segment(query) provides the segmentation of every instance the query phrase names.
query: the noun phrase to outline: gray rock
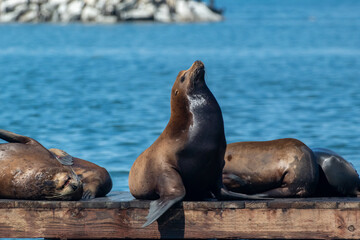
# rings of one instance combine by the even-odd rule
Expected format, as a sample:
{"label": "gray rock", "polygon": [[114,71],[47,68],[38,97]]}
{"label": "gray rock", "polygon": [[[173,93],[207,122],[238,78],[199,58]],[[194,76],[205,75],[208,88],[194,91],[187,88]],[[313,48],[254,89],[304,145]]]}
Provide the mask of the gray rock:
{"label": "gray rock", "polygon": [[180,22],[185,22],[194,21],[194,16],[191,9],[188,4],[187,1],[182,0],[178,0],[176,3],[175,12],[175,21]]}
{"label": "gray rock", "polygon": [[117,22],[118,20],[119,19],[115,16],[106,16],[98,15],[96,19],[96,22],[106,24],[112,24]]}
{"label": "gray rock", "polygon": [[81,15],[82,9],[84,5],[84,3],[80,0],[78,1],[74,1],[69,4],[68,3],[67,10],[68,14],[72,17],[71,18],[79,19]]}
{"label": "gray rock", "polygon": [[155,8],[155,6],[151,4],[139,4],[138,7],[123,13],[121,16],[123,20],[128,21],[132,20],[133,21],[139,21],[150,20],[154,20]]}
{"label": "gray rock", "polygon": [[57,22],[61,22],[61,20],[62,22],[61,17],[58,11],[54,11],[51,16],[51,20],[50,21],[55,23]]}
{"label": "gray rock", "polygon": [[157,21],[162,22],[171,22],[172,20],[170,12],[170,8],[165,4],[161,4],[159,8],[157,10],[154,15],[154,19]]}
{"label": "gray rock", "polygon": [[116,5],[116,8],[118,12],[125,12],[135,8],[136,6],[137,1],[135,0],[125,0],[127,1],[123,1]]}
{"label": "gray rock", "polygon": [[104,9],[106,4],[106,0],[97,0],[95,7],[101,11],[103,11],[103,9]]}
{"label": "gray rock", "polygon": [[192,1],[191,0],[188,4],[194,15],[195,20],[200,21],[220,21],[222,20],[222,16],[219,14],[215,13],[212,11],[203,3]]}
{"label": "gray rock", "polygon": [[100,14],[100,11],[97,9],[93,7],[89,6],[85,6],[82,12],[81,16],[81,20],[85,22],[92,22],[96,21],[97,16]]}
{"label": "gray rock", "polygon": [[92,6],[93,8],[96,4],[97,0],[84,0],[84,3],[88,6]]}
{"label": "gray rock", "polygon": [[6,1],[2,1],[0,5],[1,5],[1,9],[5,9],[1,11],[5,12],[10,12],[15,11],[15,8],[20,5],[27,5],[28,1],[29,0],[10,0]]}
{"label": "gray rock", "polygon": [[28,11],[21,15],[18,20],[20,22],[34,22],[38,20],[38,15],[37,11],[31,10],[29,11]]}
{"label": "gray rock", "polygon": [[51,21],[53,15],[57,8],[57,6],[49,3],[45,3],[40,6],[39,15],[39,20],[40,22],[44,22]]}
{"label": "gray rock", "polygon": [[0,22],[5,22],[3,23],[11,22],[15,22],[17,18],[18,14],[14,12],[7,12],[9,13],[4,13],[0,14]]}
{"label": "gray rock", "polygon": [[69,19],[67,12],[67,4],[65,3],[61,3],[58,7],[56,13],[57,16],[54,18],[53,16],[53,20],[62,21],[64,22],[65,21],[68,19]]}
{"label": "gray rock", "polygon": [[112,23],[120,21],[150,21],[169,22],[176,21],[180,22],[199,21],[218,21],[222,20],[222,16],[211,11],[204,3],[191,0],[0,0],[0,22],[22,21],[25,22],[33,21],[37,22],[42,21],[66,22],[77,21],[89,22]]}
{"label": "gray rock", "polygon": [[25,13],[27,12],[28,8],[29,7],[25,4],[19,4],[21,5],[17,5],[14,10],[14,12],[17,16],[15,20],[18,21],[21,16]]}

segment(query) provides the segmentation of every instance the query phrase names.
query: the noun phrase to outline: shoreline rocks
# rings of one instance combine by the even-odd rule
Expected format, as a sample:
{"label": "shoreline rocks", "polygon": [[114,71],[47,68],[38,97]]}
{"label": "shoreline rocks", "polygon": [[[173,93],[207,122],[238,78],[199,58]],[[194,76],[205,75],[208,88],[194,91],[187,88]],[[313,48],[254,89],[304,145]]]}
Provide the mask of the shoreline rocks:
{"label": "shoreline rocks", "polygon": [[202,2],[190,0],[0,0],[0,23],[21,22],[43,22],[66,23],[72,22],[95,23],[103,23],[108,24],[129,21],[149,21],[169,23],[172,22],[210,22],[221,21],[223,18],[219,12],[214,10]]}

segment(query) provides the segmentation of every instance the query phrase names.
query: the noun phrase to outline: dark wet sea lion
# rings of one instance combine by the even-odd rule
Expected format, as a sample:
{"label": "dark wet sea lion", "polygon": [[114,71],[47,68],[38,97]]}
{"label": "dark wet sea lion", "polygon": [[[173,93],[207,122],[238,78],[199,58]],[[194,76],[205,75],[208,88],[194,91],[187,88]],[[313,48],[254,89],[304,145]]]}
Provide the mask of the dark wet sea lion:
{"label": "dark wet sea lion", "polygon": [[79,158],[73,157],[64,151],[59,149],[48,149],[59,158],[71,158],[73,162],[72,168],[82,181],[83,185],[83,190],[84,190],[82,199],[89,199],[97,197],[102,197],[111,191],[112,187],[112,181],[110,176],[107,170],[93,163]]}
{"label": "dark wet sea lion", "polygon": [[221,110],[215,98],[206,85],[204,77],[205,71],[202,61],[197,61],[187,70],[179,73],[172,88],[171,97],[171,117],[165,129],[155,142],[138,157],[131,168],[129,176],[129,186],[131,194],[136,198],[152,200],[147,220],[143,227],[147,226],[158,218],[175,203],[185,198],[192,200],[208,198],[214,196],[218,199],[240,198],[252,198],[252,197],[230,192],[224,189],[222,182],[222,169],[224,165],[224,156],[226,144],[223,121]]}
{"label": "dark wet sea lion", "polygon": [[79,200],[83,194],[82,183],[70,166],[73,163],[69,161],[59,162],[54,155],[34,139],[3,130],[0,130],[0,138],[10,142],[8,143],[0,144],[0,164],[1,168],[0,177],[0,198],[25,199],[34,199],[39,200],[43,199],[52,200]]}
{"label": "dark wet sea lion", "polygon": [[274,197],[302,197],[309,196],[315,192],[318,180],[318,166],[316,163],[315,158],[312,152],[305,144],[298,140],[288,138],[270,141],[258,142],[240,142],[228,144],[225,155],[225,166],[223,170],[223,183],[229,190],[249,194],[259,194],[259,196]]}
{"label": "dark wet sea lion", "polygon": [[328,197],[351,196],[360,196],[360,182],[359,175],[356,170],[351,163],[347,161],[342,157],[338,154],[328,149],[320,148],[313,148],[317,163],[319,164],[320,176],[318,187],[316,192],[316,196]]}

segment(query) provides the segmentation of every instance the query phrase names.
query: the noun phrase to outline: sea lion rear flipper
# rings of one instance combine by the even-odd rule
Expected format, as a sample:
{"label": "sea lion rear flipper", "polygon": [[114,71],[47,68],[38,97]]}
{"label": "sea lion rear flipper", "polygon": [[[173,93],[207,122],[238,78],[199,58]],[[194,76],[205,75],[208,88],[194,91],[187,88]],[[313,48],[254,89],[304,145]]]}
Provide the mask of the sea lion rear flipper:
{"label": "sea lion rear flipper", "polygon": [[154,201],[151,201],[150,206],[149,213],[147,217],[146,216],[147,221],[146,222],[142,227],[146,227],[152,223],[156,220],[164,213],[173,205],[177,202],[183,199],[183,196],[178,196],[180,197],[169,199],[163,199],[161,198]]}
{"label": "sea lion rear flipper", "polygon": [[14,133],[6,130],[0,129],[0,138],[10,143],[21,143],[25,144],[33,142],[37,142],[31,138]]}
{"label": "sea lion rear flipper", "polygon": [[74,165],[73,164],[73,160],[72,156],[65,152],[65,151],[59,149],[51,148],[53,149],[49,149],[49,150],[61,164],[68,166]]}
{"label": "sea lion rear flipper", "polygon": [[280,188],[275,188],[262,193],[257,194],[253,195],[261,198],[280,198],[293,197],[294,195],[294,193],[287,187],[278,187]]}
{"label": "sea lion rear flipper", "polygon": [[266,196],[265,195],[263,196],[258,194],[254,195],[250,195],[234,192],[228,190],[223,187],[222,189],[221,187],[220,195],[219,195],[215,197],[219,200],[232,200],[241,199],[260,200],[266,200],[273,199]]}
{"label": "sea lion rear flipper", "polygon": [[243,200],[247,199],[254,200],[263,200],[272,199],[261,196],[253,195],[249,195],[241,193],[235,192],[230,191],[224,186],[222,177],[219,177],[217,183],[214,188],[212,193],[214,194],[216,199],[221,200]]}

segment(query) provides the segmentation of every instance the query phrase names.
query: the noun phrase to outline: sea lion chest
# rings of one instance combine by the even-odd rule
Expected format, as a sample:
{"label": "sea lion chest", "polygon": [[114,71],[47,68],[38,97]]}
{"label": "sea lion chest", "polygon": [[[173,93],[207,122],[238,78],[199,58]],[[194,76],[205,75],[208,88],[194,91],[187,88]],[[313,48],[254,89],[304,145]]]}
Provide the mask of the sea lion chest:
{"label": "sea lion chest", "polygon": [[202,92],[204,93],[195,94],[188,97],[189,103],[189,114],[191,114],[191,122],[188,129],[187,140],[184,146],[177,154],[179,171],[182,177],[188,195],[197,195],[196,193],[202,194],[209,191],[210,186],[214,186],[214,183],[218,177],[222,170],[224,162],[223,157],[225,152],[226,144],[223,122],[221,111],[219,106],[212,94]]}

